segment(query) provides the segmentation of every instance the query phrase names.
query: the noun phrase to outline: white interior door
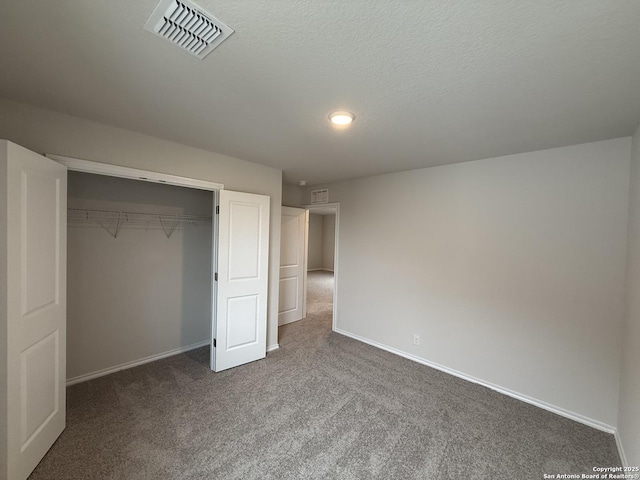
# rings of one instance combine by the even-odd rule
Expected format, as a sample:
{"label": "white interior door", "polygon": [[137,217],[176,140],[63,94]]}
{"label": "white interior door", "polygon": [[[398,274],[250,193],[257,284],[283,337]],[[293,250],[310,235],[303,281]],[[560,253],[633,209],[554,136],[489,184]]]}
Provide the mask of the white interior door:
{"label": "white interior door", "polygon": [[66,223],[67,183],[66,168],[58,163],[9,142],[0,140],[2,202],[2,243],[2,267],[6,267],[6,276],[2,290],[3,316],[0,332],[0,352],[6,361],[6,378],[0,374],[3,406],[0,420],[2,457],[0,479],[25,480],[65,428],[66,312]]}
{"label": "white interior door", "polygon": [[303,318],[305,283],[304,279],[306,271],[305,250],[306,243],[305,234],[308,213],[305,209],[289,207],[282,207],[281,240],[280,266],[279,273],[279,325],[293,322]]}
{"label": "white interior door", "polygon": [[212,344],[212,369],[217,372],[263,358],[266,354],[269,231],[269,196],[220,190],[218,225],[219,238],[218,245],[217,292]]}

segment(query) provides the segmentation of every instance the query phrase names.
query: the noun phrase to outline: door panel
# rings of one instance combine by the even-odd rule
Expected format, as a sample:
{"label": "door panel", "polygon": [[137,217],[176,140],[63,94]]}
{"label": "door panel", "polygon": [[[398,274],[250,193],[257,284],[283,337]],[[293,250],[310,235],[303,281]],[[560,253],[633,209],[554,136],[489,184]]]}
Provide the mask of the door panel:
{"label": "door panel", "polygon": [[306,219],[308,214],[304,209],[289,207],[282,207],[281,238],[280,273],[279,292],[279,325],[281,325],[302,319],[304,315],[304,297],[306,266]]}
{"label": "door panel", "polygon": [[279,300],[279,312],[289,312],[299,307],[298,297],[299,287],[300,289],[298,276],[280,279]]}
{"label": "door panel", "polygon": [[59,332],[55,331],[49,335],[21,353],[21,376],[22,406],[23,416],[21,424],[21,437],[23,446],[28,445],[39,431],[47,425],[49,420],[59,411],[59,372],[57,367],[59,351]]}
{"label": "door panel", "polygon": [[260,258],[260,240],[259,236],[260,220],[260,206],[241,202],[231,202],[229,206],[229,277],[229,281],[238,281],[255,279],[259,276]]}
{"label": "door panel", "polygon": [[259,317],[258,309],[259,303],[258,295],[248,295],[228,299],[226,333],[227,331],[227,350],[231,350],[258,342],[258,325],[257,320]]}
{"label": "door panel", "polygon": [[215,324],[212,330],[215,341],[212,347],[212,370],[219,371],[263,358],[266,354],[267,299],[268,277],[269,229],[269,206],[270,198],[266,196],[220,190],[218,225],[219,236],[217,257],[218,261],[217,270],[218,274]]}
{"label": "door panel", "polygon": [[55,162],[9,142],[1,141],[0,146],[4,165],[2,185],[6,192],[6,214],[2,220],[6,229],[6,266],[7,274],[6,297],[7,313],[5,329],[7,363],[6,380],[3,390],[6,400],[7,421],[2,445],[6,445],[6,469],[0,473],[0,478],[26,479],[63,430],[65,425],[66,311],[66,168]]}
{"label": "door panel", "polygon": [[23,315],[27,314],[45,306],[58,302],[59,291],[58,274],[58,261],[56,252],[59,248],[57,229],[59,219],[57,214],[60,184],[59,179],[52,179],[34,172],[22,171],[22,191],[23,197],[22,222],[26,230],[24,234],[25,262],[22,262],[23,294]]}

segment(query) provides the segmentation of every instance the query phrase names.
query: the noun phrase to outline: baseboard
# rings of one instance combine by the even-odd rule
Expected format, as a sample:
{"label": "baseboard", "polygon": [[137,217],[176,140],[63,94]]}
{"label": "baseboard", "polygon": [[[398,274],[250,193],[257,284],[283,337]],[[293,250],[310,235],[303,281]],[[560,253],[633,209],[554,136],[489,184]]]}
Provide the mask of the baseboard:
{"label": "baseboard", "polygon": [[619,454],[621,460],[622,466],[626,468],[629,467],[624,449],[621,438],[620,439],[619,431],[615,428],[614,436]]}
{"label": "baseboard", "polygon": [[161,353],[152,355],[141,359],[125,363],[86,374],[67,379],[66,386],[70,386],[79,383],[111,374],[120,371],[128,369],[168,357],[182,353],[211,344],[209,340],[207,340]]}
{"label": "baseboard", "polygon": [[313,269],[308,269],[307,272],[311,272],[324,270],[321,268],[311,268]]}
{"label": "baseboard", "polygon": [[[339,329],[334,329],[335,332],[408,359],[462,379],[487,387],[497,392],[538,407],[594,428],[612,434],[616,435],[616,428],[612,426],[599,421],[528,396],[517,392],[463,373],[417,356],[410,354],[346,331]],[[616,442],[621,446],[616,436]]]}
{"label": "baseboard", "polygon": [[266,352],[271,352],[279,349],[279,344],[273,344],[275,345],[268,346],[266,350]]}

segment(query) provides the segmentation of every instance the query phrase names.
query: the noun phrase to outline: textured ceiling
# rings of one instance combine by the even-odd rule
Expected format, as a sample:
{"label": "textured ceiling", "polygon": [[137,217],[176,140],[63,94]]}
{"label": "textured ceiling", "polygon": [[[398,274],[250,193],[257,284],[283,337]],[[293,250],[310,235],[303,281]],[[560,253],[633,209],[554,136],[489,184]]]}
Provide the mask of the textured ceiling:
{"label": "textured ceiling", "polygon": [[[199,0],[198,4],[237,31],[202,61],[143,30],[143,25],[157,4],[157,0],[22,0],[0,2],[0,95],[282,169],[288,182],[306,179],[311,184],[554,147],[630,135],[640,122],[640,0],[437,1],[345,0]],[[351,109],[358,117],[350,130],[335,131],[326,117],[334,109]]]}

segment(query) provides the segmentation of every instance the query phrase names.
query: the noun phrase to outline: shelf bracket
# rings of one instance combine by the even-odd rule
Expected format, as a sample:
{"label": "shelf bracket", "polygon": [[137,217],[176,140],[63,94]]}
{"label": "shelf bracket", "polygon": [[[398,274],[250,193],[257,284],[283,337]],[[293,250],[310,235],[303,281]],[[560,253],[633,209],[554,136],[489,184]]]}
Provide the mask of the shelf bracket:
{"label": "shelf bracket", "polygon": [[117,239],[118,234],[120,230],[121,225],[122,213],[118,213],[117,218],[116,218],[110,222],[105,223],[97,219],[97,223],[112,236]]}
{"label": "shelf bracket", "polygon": [[164,218],[160,214],[159,218],[162,228],[167,238],[169,239],[178,226],[179,222],[177,219],[168,220]]}

